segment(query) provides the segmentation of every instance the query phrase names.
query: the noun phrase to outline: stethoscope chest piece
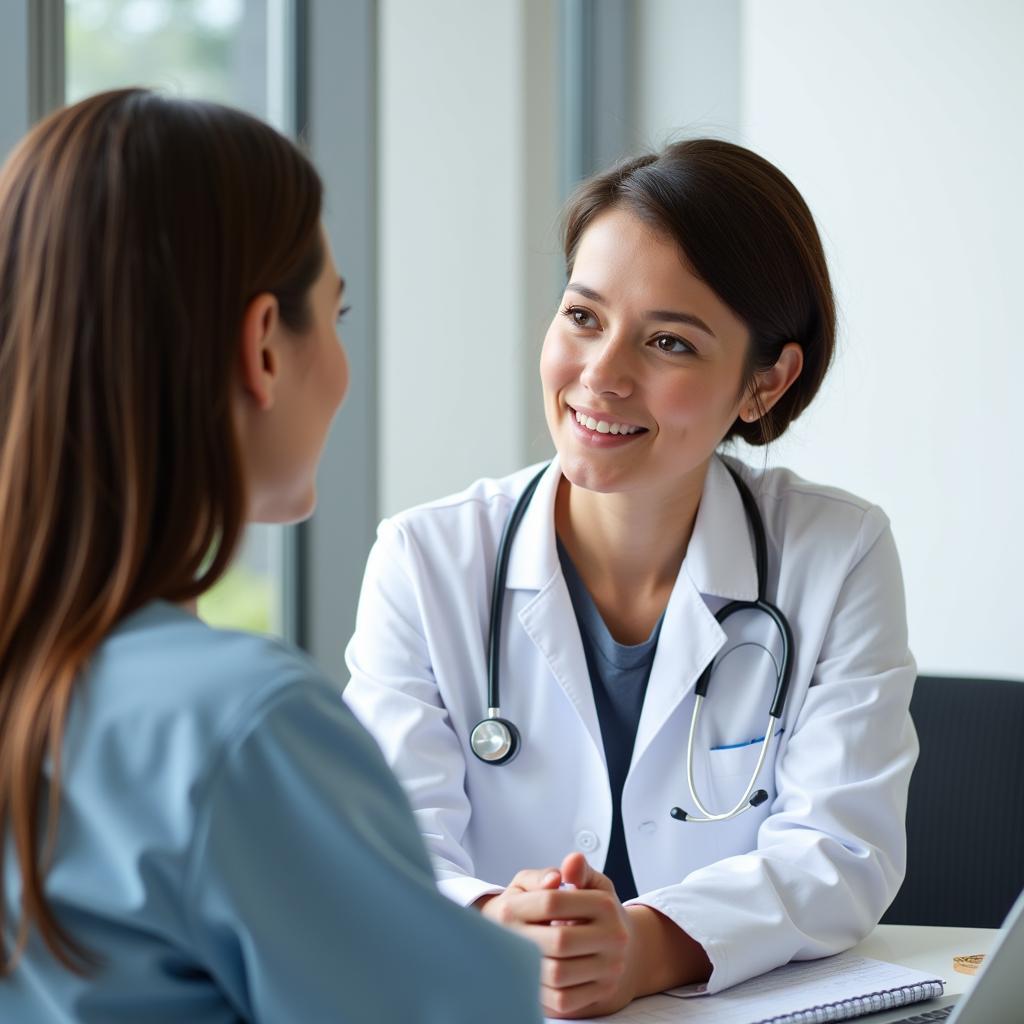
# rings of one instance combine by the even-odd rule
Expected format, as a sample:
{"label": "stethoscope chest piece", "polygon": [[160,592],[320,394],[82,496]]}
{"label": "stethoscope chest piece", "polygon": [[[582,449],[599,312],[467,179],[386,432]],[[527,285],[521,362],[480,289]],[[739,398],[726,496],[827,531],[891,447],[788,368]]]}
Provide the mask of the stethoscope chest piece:
{"label": "stethoscope chest piece", "polygon": [[511,721],[497,716],[496,709],[491,709],[492,716],[481,720],[473,729],[470,735],[470,745],[475,756],[485,763],[496,765],[506,764],[515,758],[521,746],[521,740],[519,730]]}

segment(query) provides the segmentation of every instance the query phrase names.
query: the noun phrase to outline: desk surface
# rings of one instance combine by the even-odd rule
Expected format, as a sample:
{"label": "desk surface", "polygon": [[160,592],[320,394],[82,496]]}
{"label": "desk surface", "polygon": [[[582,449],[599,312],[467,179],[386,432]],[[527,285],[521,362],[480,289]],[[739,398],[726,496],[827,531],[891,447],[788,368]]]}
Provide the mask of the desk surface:
{"label": "desk surface", "polygon": [[[863,941],[852,949],[857,954],[921,970],[933,974],[946,982],[945,995],[963,994],[973,984],[974,976],[960,974],[953,969],[953,956],[988,953],[999,931],[992,929],[892,925],[880,925]],[[652,1019],[644,1012],[645,1004],[665,997],[653,996],[649,1000],[641,999],[617,1014],[600,1019],[599,1024]],[[577,1024],[589,1024],[585,1020]]]}
{"label": "desk surface", "polygon": [[861,955],[933,973],[946,981],[946,994],[961,994],[973,984],[974,977],[955,972],[953,968],[953,956],[988,953],[999,931],[991,929],[894,925],[880,925],[863,941],[852,950]]}

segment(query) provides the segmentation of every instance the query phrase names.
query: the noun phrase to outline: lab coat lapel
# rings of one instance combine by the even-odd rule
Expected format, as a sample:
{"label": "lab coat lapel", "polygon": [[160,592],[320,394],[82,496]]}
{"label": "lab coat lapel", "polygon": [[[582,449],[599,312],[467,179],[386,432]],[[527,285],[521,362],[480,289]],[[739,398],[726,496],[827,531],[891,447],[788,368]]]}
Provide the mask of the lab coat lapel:
{"label": "lab coat lapel", "polygon": [[546,662],[551,672],[577,712],[603,762],[605,758],[598,717],[582,642],[570,596],[562,574],[558,572],[546,587],[519,614],[520,623]]}
{"label": "lab coat lapel", "polygon": [[539,592],[518,612],[519,621],[578,714],[603,760],[604,749],[582,641],[568,589],[562,574],[556,546],[554,520],[554,503],[561,475],[558,460],[554,459],[540,482],[521,523],[510,552],[506,590],[535,590]]}
{"label": "lab coat lapel", "polygon": [[[726,635],[707,606],[702,596],[684,571],[680,571],[666,610],[648,683],[634,745],[632,763],[636,764],[679,704],[691,692],[704,668],[721,648],[726,640]],[[685,744],[686,738],[682,736],[679,743]]]}
{"label": "lab coat lapel", "polygon": [[[635,740],[632,763],[636,764],[679,704],[690,694],[705,667],[710,663],[727,639],[705,598],[753,600],[757,593],[756,567],[750,534],[740,495],[723,462],[717,456],[711,460],[691,540],[665,612]],[[680,747],[685,750],[686,736],[679,736]]]}

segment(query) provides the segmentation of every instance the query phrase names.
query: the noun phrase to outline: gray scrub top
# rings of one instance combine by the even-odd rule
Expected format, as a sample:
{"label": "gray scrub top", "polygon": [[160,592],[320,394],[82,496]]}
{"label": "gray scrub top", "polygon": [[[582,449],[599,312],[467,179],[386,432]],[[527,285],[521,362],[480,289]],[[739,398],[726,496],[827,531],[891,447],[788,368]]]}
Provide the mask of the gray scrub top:
{"label": "gray scrub top", "polygon": [[558,555],[579,627],[601,731],[612,799],[612,827],[603,872],[613,883],[617,895],[622,902],[636,898],[638,894],[628,854],[621,811],[622,792],[629,769],[647,687],[664,618],[662,614],[647,640],[635,645],[619,644],[612,635],[564,546],[559,538],[557,542]]}

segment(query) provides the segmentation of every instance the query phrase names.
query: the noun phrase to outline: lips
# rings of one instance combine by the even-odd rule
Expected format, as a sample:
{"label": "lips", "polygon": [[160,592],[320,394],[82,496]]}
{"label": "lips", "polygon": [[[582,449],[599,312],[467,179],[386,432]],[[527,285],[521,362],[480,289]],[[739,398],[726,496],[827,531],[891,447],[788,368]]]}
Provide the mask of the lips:
{"label": "lips", "polygon": [[590,450],[610,449],[631,445],[648,433],[648,429],[635,424],[625,422],[609,414],[590,409],[576,408],[570,406],[567,410],[568,425],[577,442]]}

